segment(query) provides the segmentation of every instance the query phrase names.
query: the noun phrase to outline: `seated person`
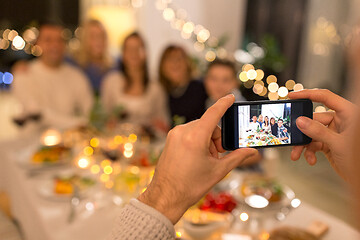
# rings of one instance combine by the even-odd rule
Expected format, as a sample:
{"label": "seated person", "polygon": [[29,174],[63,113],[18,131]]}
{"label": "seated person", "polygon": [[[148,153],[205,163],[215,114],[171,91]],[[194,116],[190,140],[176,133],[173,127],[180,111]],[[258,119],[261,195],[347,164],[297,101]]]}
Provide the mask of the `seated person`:
{"label": "seated person", "polygon": [[108,36],[105,28],[101,22],[97,20],[92,19],[88,20],[81,26],[82,30],[80,33],[80,48],[72,54],[71,58],[67,59],[69,63],[81,68],[88,78],[92,87],[93,91],[98,95],[100,91],[100,87],[103,80],[106,75],[110,71],[114,69],[113,62],[111,58],[108,53]]}
{"label": "seated person", "polygon": [[278,135],[278,124],[277,126],[276,121],[274,117],[271,117],[270,122],[271,131],[272,135],[274,135],[276,138]]}
{"label": "seated person", "polygon": [[235,95],[235,101],[247,101],[242,95],[239,89],[239,84],[236,76],[237,72],[234,65],[231,61],[225,60],[215,60],[209,64],[206,73],[204,81],[206,91],[208,95],[206,102],[206,108],[208,108],[214,104],[217,100],[231,93]]}
{"label": "seated person", "polygon": [[205,111],[205,102],[207,98],[206,92],[202,82],[192,78],[192,68],[190,59],[187,53],[182,47],[174,45],[169,45],[164,51],[161,57],[159,68],[159,78],[160,82],[167,93],[167,99],[173,126],[199,119]]}
{"label": "seated person", "polygon": [[281,119],[279,119],[277,123],[278,127],[278,139],[283,143],[289,143],[289,135],[286,128],[285,128],[283,124],[283,120]]}
{"label": "seated person", "polygon": [[[102,104],[107,113],[111,115],[123,115],[122,120],[143,125],[155,126],[156,129],[167,131],[169,123],[165,94],[160,85],[154,81],[150,81],[147,66],[146,50],[144,41],[140,34],[134,32],[125,38],[122,48],[123,60],[119,70],[109,73],[105,78],[102,84],[101,91],[101,98]],[[120,114],[115,112],[121,112]]]}
{"label": "seated person", "polygon": [[249,126],[249,130],[253,132],[257,132],[256,131],[261,128],[260,125],[257,121],[257,117],[255,116],[252,117],[252,122],[250,122]]}
{"label": "seated person", "polygon": [[266,131],[270,132],[271,130],[271,123],[270,125],[268,116],[265,116],[264,121],[262,125],[262,129],[264,129]]}
{"label": "seated person", "polygon": [[48,22],[41,25],[39,29],[39,35],[37,41],[37,45],[41,48],[42,52],[41,56],[28,64],[26,71],[19,71],[15,73],[13,86],[12,90],[14,95],[24,107],[24,114],[30,115],[35,114],[40,114],[42,123],[47,126],[59,128],[67,128],[86,124],[88,120],[88,116],[91,110],[93,103],[92,91],[85,76],[77,69],[64,62],[65,48],[65,41],[62,35],[63,27],[56,23]]}
{"label": "seated person", "polygon": [[263,128],[263,116],[261,113],[258,117],[258,122],[257,120],[258,124],[259,122],[260,128]]}

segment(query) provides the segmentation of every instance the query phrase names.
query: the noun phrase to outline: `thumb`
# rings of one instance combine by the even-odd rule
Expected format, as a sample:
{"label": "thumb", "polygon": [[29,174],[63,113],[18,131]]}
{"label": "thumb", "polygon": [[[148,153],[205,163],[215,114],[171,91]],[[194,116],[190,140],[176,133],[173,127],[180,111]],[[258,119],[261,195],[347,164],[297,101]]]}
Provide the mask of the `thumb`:
{"label": "thumb", "polygon": [[331,146],[335,139],[336,141],[336,133],[331,130],[321,123],[319,122],[306,117],[300,117],[296,120],[296,124],[300,131],[302,132],[309,137],[316,141],[322,142],[327,144]]}
{"label": "thumb", "polygon": [[246,161],[253,158],[260,158],[261,156],[257,150],[252,148],[240,148],[228,154],[222,159],[222,163],[225,169],[225,171],[229,172],[236,167],[240,165]]}

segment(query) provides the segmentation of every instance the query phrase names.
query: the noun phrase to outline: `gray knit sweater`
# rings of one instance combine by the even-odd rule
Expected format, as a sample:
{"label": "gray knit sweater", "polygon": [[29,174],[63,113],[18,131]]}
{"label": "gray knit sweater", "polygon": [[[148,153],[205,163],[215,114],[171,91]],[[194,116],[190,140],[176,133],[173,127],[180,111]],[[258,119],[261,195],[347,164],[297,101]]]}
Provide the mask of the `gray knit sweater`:
{"label": "gray knit sweater", "polygon": [[175,232],[173,224],[163,215],[159,212],[153,208],[141,202],[136,199],[132,199],[129,204],[128,204],[122,209],[120,214],[116,221],[111,234],[109,240],[156,240],[175,239]]}

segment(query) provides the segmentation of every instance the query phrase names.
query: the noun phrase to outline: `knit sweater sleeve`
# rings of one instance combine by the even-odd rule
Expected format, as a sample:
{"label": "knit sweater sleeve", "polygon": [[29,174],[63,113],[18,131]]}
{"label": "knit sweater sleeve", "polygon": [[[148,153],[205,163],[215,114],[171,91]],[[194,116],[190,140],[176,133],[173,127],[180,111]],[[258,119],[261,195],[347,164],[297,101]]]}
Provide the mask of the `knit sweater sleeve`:
{"label": "knit sweater sleeve", "polygon": [[107,240],[141,240],[145,239],[150,240],[166,240],[175,238],[175,232],[173,224],[163,215],[159,212],[153,208],[141,202],[136,199],[132,199],[121,211],[119,217],[117,218],[111,234]]}

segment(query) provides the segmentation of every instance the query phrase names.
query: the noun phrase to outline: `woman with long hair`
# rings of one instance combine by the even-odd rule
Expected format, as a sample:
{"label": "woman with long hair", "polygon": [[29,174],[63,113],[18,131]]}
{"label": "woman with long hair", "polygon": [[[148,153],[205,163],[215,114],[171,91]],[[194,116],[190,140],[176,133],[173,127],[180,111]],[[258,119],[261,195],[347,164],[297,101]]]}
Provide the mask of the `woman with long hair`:
{"label": "woman with long hair", "polygon": [[147,66],[145,43],[143,39],[139,33],[135,32],[125,38],[122,48],[123,57],[120,69],[109,74],[104,80],[101,91],[101,98],[104,109],[110,114],[114,111],[119,108],[126,112],[127,121],[148,125],[165,127],[168,123],[167,107],[164,93],[159,85],[155,82],[150,81]]}
{"label": "woman with long hair", "polygon": [[160,82],[166,90],[167,94],[171,117],[174,125],[191,121],[200,118],[205,111],[205,102],[207,97],[203,83],[192,79],[192,74],[191,63],[188,55],[182,47],[174,45],[169,45],[164,51],[161,58],[159,69],[159,74]]}
{"label": "woman with long hair", "polygon": [[72,59],[69,59],[70,62],[77,66],[81,68],[87,76],[92,86],[95,93],[98,94],[100,90],[101,82],[103,81],[104,77],[113,67],[113,62],[111,58],[108,53],[108,38],[106,30],[102,23],[98,20],[90,19],[83,24],[80,28],[80,46],[78,50],[74,52]]}
{"label": "woman with long hair", "polygon": [[264,121],[262,127],[264,130],[270,132],[271,131],[271,127],[268,116],[265,116]]}

